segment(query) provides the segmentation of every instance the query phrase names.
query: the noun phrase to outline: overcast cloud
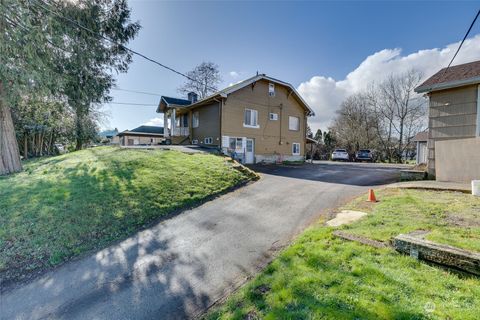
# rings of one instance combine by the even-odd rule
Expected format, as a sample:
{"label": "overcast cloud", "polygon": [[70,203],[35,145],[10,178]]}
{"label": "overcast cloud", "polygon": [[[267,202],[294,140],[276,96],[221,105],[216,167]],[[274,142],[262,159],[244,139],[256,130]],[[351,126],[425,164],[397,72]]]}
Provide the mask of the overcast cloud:
{"label": "overcast cloud", "polygon": [[[347,96],[363,89],[373,81],[379,82],[392,73],[401,73],[413,68],[417,69],[423,73],[426,79],[442,68],[447,66],[459,44],[458,42],[446,46],[442,48],[426,49],[404,56],[399,48],[393,49],[384,49],[369,56],[354,70],[349,73],[345,79],[339,80],[323,75],[315,76],[299,85],[298,91],[315,111],[316,116],[308,120],[313,131],[319,128],[323,130],[328,128],[340,104]],[[480,34],[466,40],[453,65],[474,61],[480,59]]]}

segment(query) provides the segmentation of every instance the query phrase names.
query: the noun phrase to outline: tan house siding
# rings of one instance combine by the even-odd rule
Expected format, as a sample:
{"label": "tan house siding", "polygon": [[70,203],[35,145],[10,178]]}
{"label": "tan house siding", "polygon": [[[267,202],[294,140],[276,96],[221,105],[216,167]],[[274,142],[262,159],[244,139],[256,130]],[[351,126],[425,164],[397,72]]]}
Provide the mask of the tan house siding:
{"label": "tan house siding", "polygon": [[[191,115],[196,112],[198,112],[199,118],[199,125],[197,128],[193,128],[193,124],[191,121],[192,127],[192,140],[198,140],[198,145],[210,146],[214,146],[219,147],[221,143],[220,122],[219,124],[220,116],[219,114],[220,110],[220,102],[215,102],[210,104],[192,109]],[[205,138],[211,138],[213,139],[212,144],[205,144],[204,142]]]}
{"label": "tan house siding", "polygon": [[[135,145],[140,145],[145,144],[149,145],[149,144],[153,145],[157,145],[158,144],[164,140],[164,138],[160,137],[139,136],[133,136],[125,135],[121,137],[120,137],[119,141],[122,146]],[[131,144],[129,144],[129,140],[131,140]]]}
{"label": "tan house siding", "polygon": [[[254,139],[254,150],[257,162],[268,159],[273,160],[289,160],[292,156],[292,143],[300,143],[300,155],[296,158],[303,158],[305,153],[306,133],[306,111],[287,88],[275,83],[275,96],[269,96],[269,81],[262,80],[232,93],[224,101],[222,112],[222,135],[232,137],[245,137]],[[258,128],[244,127],[244,114],[246,108],[258,111]],[[289,130],[289,116],[299,117],[299,131],[294,131]],[[278,120],[269,120],[269,113],[276,113],[278,116]]]}
{"label": "tan house siding", "polygon": [[477,124],[477,109],[478,85],[464,87],[432,92],[430,94],[429,117],[428,161],[428,169],[429,173],[435,175],[435,146],[436,142],[455,139],[459,139],[472,138],[476,136]]}
{"label": "tan house siding", "polygon": [[436,179],[440,181],[471,182],[469,181],[480,179],[480,138],[468,138],[470,139],[447,140],[436,142],[435,156],[437,160],[436,171]]}

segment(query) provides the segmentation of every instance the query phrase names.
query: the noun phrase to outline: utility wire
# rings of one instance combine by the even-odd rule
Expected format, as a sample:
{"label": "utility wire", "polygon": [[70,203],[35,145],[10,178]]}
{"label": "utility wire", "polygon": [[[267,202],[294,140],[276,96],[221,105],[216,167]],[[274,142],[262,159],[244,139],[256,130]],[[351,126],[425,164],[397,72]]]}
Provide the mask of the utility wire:
{"label": "utility wire", "polygon": [[104,104],[113,104],[128,105],[145,106],[155,106],[155,107],[159,105],[155,104],[149,104],[137,103],[121,102],[115,102],[111,101],[113,102],[107,102]]}
{"label": "utility wire", "polygon": [[153,93],[141,91],[133,90],[129,89],[125,89],[116,87],[111,89],[113,90],[124,91],[129,92],[141,94],[156,96],[162,96],[159,94]]}
{"label": "utility wire", "polygon": [[[205,86],[205,84],[197,80],[192,78],[185,74],[172,68],[153,59],[148,57],[140,52],[134,50],[127,47],[122,44],[115,41],[86,27],[74,20],[70,18],[64,16],[59,13],[52,10],[48,8],[48,4],[41,0],[37,0],[37,5],[45,10],[58,17],[73,24],[82,29],[90,33],[95,36],[99,37],[114,44],[119,46],[133,54],[140,56],[146,60],[158,65],[168,70],[186,78],[203,86]],[[212,87],[207,86],[207,88],[216,91],[216,89]],[[41,2],[42,4],[38,3]]]}
{"label": "utility wire", "polygon": [[479,9],[469,28],[466,33],[458,48],[450,62],[445,70],[442,75],[442,77],[444,76],[453,62],[460,50],[464,42],[468,36],[476,21],[480,14],[480,9]]}

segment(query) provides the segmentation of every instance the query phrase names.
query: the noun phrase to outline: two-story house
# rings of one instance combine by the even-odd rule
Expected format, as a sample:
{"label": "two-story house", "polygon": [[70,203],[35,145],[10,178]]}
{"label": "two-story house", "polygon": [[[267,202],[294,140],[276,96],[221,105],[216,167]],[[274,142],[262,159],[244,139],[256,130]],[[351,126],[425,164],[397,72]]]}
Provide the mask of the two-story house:
{"label": "two-story house", "polygon": [[469,63],[453,66],[438,71],[414,90],[418,93],[425,93],[429,98],[428,160],[428,173],[436,176],[437,180],[465,182],[476,179],[480,179],[480,60]]}
{"label": "two-story house", "polygon": [[293,161],[302,161],[305,157],[307,117],[315,115],[313,111],[303,99],[291,84],[261,74],[245,80],[215,93],[201,100],[197,100],[196,94],[190,93],[187,99],[179,99],[162,96],[157,111],[164,114],[165,137],[173,144],[194,144],[221,149],[223,153],[228,154],[245,163]]}

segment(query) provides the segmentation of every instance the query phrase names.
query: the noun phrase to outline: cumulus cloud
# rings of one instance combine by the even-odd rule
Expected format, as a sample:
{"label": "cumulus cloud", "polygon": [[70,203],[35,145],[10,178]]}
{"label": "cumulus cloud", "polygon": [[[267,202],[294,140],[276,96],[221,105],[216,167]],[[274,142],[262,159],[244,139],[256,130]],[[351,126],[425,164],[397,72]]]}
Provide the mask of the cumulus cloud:
{"label": "cumulus cloud", "polygon": [[[426,79],[442,68],[447,66],[460,42],[449,44],[442,48],[427,49],[418,51],[404,56],[400,48],[381,50],[367,57],[357,68],[352,71],[343,80],[338,80],[322,75],[315,76],[299,85],[297,89],[311,107],[315,110],[316,116],[308,120],[313,130],[320,128],[323,130],[328,128],[342,101],[348,96],[365,88],[372,82],[380,82],[393,73],[401,73],[413,68],[421,71]],[[454,61],[454,65],[474,61],[480,59],[480,34],[466,40],[460,52]]]}
{"label": "cumulus cloud", "polygon": [[151,119],[142,125],[155,126],[163,126],[164,122],[164,119],[159,117],[156,117]]}

